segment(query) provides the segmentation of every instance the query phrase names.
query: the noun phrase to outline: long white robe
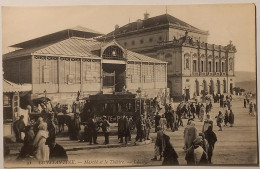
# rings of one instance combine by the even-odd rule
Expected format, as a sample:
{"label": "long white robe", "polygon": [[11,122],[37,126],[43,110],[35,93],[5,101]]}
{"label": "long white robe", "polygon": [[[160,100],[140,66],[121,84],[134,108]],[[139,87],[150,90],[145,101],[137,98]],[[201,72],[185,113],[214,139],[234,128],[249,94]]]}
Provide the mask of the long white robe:
{"label": "long white robe", "polygon": [[33,145],[36,147],[37,147],[37,151],[35,156],[37,160],[42,161],[48,161],[49,159],[49,149],[48,145],[45,145],[47,137],[48,137],[48,132],[44,130],[39,130],[35,138]]}

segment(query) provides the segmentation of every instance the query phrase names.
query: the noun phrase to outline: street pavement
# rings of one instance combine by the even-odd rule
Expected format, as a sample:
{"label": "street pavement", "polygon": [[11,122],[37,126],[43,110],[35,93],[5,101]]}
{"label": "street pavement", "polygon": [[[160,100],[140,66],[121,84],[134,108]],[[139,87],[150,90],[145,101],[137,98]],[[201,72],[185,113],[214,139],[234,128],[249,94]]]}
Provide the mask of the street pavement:
{"label": "street pavement", "polygon": [[[25,162],[20,163],[19,165],[29,167],[34,165],[41,167],[55,167],[62,166],[66,167],[73,166],[86,166],[84,167],[94,166],[157,166],[162,164],[162,161],[151,161],[154,155],[154,142],[156,135],[153,128],[151,136],[153,143],[148,142],[136,145],[133,139],[127,145],[118,143],[117,136],[110,136],[110,145],[103,145],[104,139],[103,135],[98,137],[99,145],[89,145],[88,143],[84,142],[71,141],[66,137],[57,138],[57,143],[63,146],[66,150],[70,161],[64,164],[32,163],[29,164]],[[223,131],[218,131],[215,118],[220,110],[224,113],[224,109],[219,107],[219,103],[213,103],[213,109],[210,114],[211,118],[214,122],[214,126],[213,129],[217,136],[218,140],[215,145],[212,161],[214,165],[258,165],[257,125],[257,117],[253,117],[249,115],[249,108],[243,108],[243,99],[235,96],[232,103],[232,107],[235,117],[235,123],[233,127],[225,126],[223,127]],[[166,134],[170,136],[171,142],[179,157],[178,158],[180,165],[186,165],[185,157],[185,153],[183,149],[184,144],[183,133],[185,127],[179,127],[179,131],[173,132],[167,130]],[[16,143],[9,146],[11,149],[11,155],[5,158],[5,164],[9,166],[16,166],[14,160],[18,153],[21,145]],[[202,129],[203,122],[199,122],[197,117],[194,122],[199,133]],[[187,122],[187,119],[184,119],[184,126]],[[133,134],[132,138],[136,136]]]}

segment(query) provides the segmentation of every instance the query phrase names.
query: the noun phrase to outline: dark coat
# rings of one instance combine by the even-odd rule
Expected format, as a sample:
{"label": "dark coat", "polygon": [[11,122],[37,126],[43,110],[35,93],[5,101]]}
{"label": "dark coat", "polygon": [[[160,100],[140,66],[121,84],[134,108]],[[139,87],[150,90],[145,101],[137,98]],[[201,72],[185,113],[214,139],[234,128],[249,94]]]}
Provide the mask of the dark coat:
{"label": "dark coat", "polygon": [[225,124],[229,122],[229,117],[228,112],[226,112],[224,118],[224,120]]}
{"label": "dark coat", "polygon": [[229,122],[230,124],[234,124],[234,114],[231,110],[228,117],[229,118]]}
{"label": "dark coat", "polygon": [[155,115],[155,119],[154,117],[155,121],[155,125],[158,126],[159,124],[159,123],[161,116],[159,115]]}
{"label": "dark coat", "polygon": [[165,148],[163,154],[164,159],[162,165],[165,166],[179,165],[178,158],[178,156],[176,152],[171,144],[169,140],[170,139],[169,136],[165,135],[163,135],[165,142]]}
{"label": "dark coat", "polygon": [[24,120],[20,119],[16,121],[14,125],[15,126],[14,129],[18,132],[23,132],[25,129],[25,125]]}
{"label": "dark coat", "polygon": [[124,119],[120,119],[118,122],[118,138],[125,137],[129,137],[130,135],[130,124],[128,119],[126,118],[122,118]]}
{"label": "dark coat", "polygon": [[50,152],[49,157],[50,160],[68,160],[68,157],[66,152],[62,146],[58,144],[57,144],[53,147],[55,148],[50,148]]}
{"label": "dark coat", "polygon": [[204,132],[205,136],[205,139],[208,141],[209,145],[213,146],[214,149],[215,141],[216,143],[217,139],[216,135],[212,130],[208,129],[208,130]]}

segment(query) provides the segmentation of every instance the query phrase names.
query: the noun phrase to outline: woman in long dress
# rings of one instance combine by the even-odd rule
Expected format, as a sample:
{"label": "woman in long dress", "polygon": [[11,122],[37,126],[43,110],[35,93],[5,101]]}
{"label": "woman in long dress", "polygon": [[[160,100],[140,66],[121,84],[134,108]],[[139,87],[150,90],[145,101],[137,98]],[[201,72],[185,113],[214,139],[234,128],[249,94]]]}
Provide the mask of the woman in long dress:
{"label": "woman in long dress", "polygon": [[38,128],[39,128],[39,130],[35,138],[33,144],[35,148],[36,146],[36,151],[35,158],[40,161],[48,161],[49,159],[49,149],[48,145],[44,144],[46,143],[46,139],[48,138],[48,134],[49,134],[47,130],[47,123],[41,123]]}

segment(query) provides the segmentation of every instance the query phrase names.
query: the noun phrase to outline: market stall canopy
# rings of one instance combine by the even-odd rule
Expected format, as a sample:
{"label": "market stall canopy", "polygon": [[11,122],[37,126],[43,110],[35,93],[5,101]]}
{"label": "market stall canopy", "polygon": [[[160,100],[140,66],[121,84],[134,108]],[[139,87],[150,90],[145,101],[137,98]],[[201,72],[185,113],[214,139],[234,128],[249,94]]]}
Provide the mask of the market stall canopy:
{"label": "market stall canopy", "polygon": [[10,92],[8,93],[17,92],[24,92],[31,91],[32,89],[32,84],[17,84],[9,81],[5,79],[3,79],[3,93],[7,93]]}

